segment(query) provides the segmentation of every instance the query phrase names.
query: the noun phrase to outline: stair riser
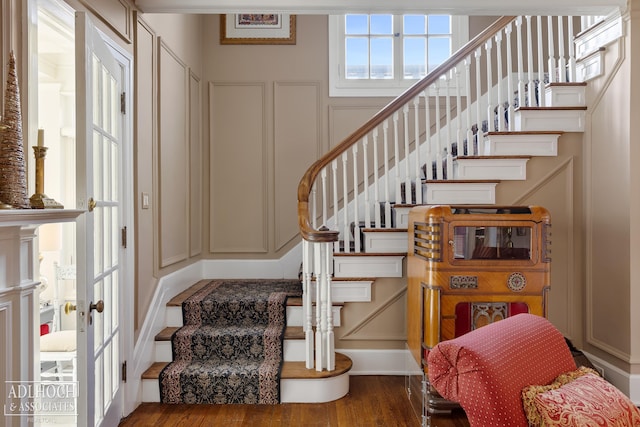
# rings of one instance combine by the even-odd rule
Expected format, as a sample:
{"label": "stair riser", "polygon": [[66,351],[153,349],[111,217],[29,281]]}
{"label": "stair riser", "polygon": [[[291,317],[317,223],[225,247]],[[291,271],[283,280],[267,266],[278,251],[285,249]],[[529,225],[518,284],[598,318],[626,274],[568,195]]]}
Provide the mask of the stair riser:
{"label": "stair riser", "polygon": [[281,403],[312,403],[333,401],[344,397],[349,391],[349,374],[346,373],[339,376],[321,379],[281,379]]}
{"label": "stair riser", "polygon": [[406,232],[364,232],[364,244],[365,252],[370,253],[393,253],[402,252],[406,253],[408,248],[408,240]]}
{"label": "stair riser", "polygon": [[585,91],[587,86],[571,86],[567,87],[557,86],[551,86],[546,88],[545,93],[545,105],[556,107],[563,107],[586,106]]}
{"label": "stair riser", "polygon": [[[303,326],[302,319],[302,306],[289,306],[286,308],[287,318],[287,326]],[[168,327],[183,327],[181,313],[181,309],[177,307],[168,307],[166,312],[167,324]],[[341,306],[333,306],[333,322],[334,326],[340,326],[340,316]],[[313,313],[313,322],[315,326],[315,307]]]}
{"label": "stair riser", "polygon": [[[287,326],[291,326],[298,327],[304,326],[303,311],[301,306],[288,306],[286,310],[287,316]],[[340,314],[342,306],[333,306],[332,310],[333,322],[334,327],[338,327],[341,326]],[[312,313],[312,324],[314,327],[316,323],[315,319],[316,311],[314,306]]]}
{"label": "stair riser", "polygon": [[[374,281],[346,281],[342,282],[338,280],[333,280],[331,284],[331,294],[333,303],[356,302],[371,302],[371,287]],[[312,281],[310,289],[312,299],[315,303],[316,297],[316,283]]]}
{"label": "stair riser", "polygon": [[[300,339],[284,339],[284,361],[305,361],[305,341]],[[172,361],[172,349],[171,342],[167,341],[155,341],[155,361],[160,362],[168,362]]]}
{"label": "stair riser", "polygon": [[557,156],[557,145],[558,135],[491,135],[484,141],[484,154],[495,156],[517,155],[538,156]]}
{"label": "stair riser", "polygon": [[[322,379],[281,379],[281,403],[316,403],[333,401],[345,396],[349,390],[349,374],[346,373],[338,376]],[[160,402],[160,396],[158,383],[158,379],[144,379],[142,382],[142,402],[149,403],[156,402]]]}
{"label": "stair riser", "polygon": [[404,256],[334,256],[334,277],[338,278],[361,277],[402,277],[403,273],[402,264]]}
{"label": "stair riser", "polygon": [[585,112],[582,110],[526,110],[522,111],[516,111],[515,116],[515,128],[522,131],[543,131],[548,130],[570,132],[583,132],[585,125]]}
{"label": "stair riser", "polygon": [[423,200],[426,200],[426,204],[432,205],[439,204],[495,204],[495,191],[496,183],[458,183],[452,181],[445,183],[428,183],[423,187],[425,192]]}
{"label": "stair riser", "polygon": [[526,180],[526,164],[529,159],[459,159],[454,162],[454,175],[455,179],[466,180]]}

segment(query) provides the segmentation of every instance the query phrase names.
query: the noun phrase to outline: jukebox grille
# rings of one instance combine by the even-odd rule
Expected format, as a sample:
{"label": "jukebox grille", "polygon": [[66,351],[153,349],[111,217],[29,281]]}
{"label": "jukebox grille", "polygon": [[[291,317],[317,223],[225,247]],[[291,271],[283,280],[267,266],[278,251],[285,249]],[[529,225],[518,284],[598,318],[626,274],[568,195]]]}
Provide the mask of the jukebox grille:
{"label": "jukebox grille", "polygon": [[442,225],[439,223],[430,223],[416,222],[414,225],[414,255],[425,260],[440,262],[442,261]]}

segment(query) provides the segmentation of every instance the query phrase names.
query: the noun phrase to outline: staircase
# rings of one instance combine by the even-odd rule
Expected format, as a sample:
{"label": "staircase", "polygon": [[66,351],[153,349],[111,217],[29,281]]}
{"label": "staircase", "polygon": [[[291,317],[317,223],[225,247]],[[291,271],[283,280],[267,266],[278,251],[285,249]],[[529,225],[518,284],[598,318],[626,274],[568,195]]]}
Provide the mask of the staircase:
{"label": "staircase", "polygon": [[[351,359],[341,354],[336,354],[336,369],[330,372],[326,371],[309,373],[304,364],[304,333],[302,327],[302,303],[300,298],[289,298],[287,309],[287,325],[284,342],[284,362],[281,377],[281,403],[302,403],[332,401],[344,396],[349,392],[349,377],[348,373],[352,366]],[[166,327],[155,336],[155,362],[142,374],[142,402],[160,402],[160,397],[158,380],[161,371],[172,359],[171,337],[175,331],[183,325],[182,312],[182,302],[209,282],[209,280],[203,280],[198,282],[185,291],[175,296],[167,303],[166,312]],[[340,304],[336,304],[335,308],[336,314],[335,318],[339,319]],[[322,384],[318,387],[318,379]]]}
{"label": "staircase", "polygon": [[[502,17],[337,145],[308,169],[298,187],[298,221],[303,243],[303,303],[310,306],[313,294],[320,307],[314,320],[310,315],[304,325],[307,369],[332,370],[335,347],[329,309],[335,281],[355,277],[403,277],[402,263],[407,250],[408,211],[418,205],[496,205],[496,188],[506,181],[527,181],[527,164],[533,159],[557,156],[559,142],[564,132],[584,132],[586,112],[585,82],[578,81],[577,74],[588,75],[582,60],[605,44],[591,44],[577,56],[575,46],[578,19],[572,17]],[[311,319],[319,326],[313,329]],[[319,285],[311,291],[314,282]]]}
{"label": "staircase", "polygon": [[[378,277],[404,278],[403,262],[408,246],[407,231],[409,210],[418,205],[455,204],[496,205],[496,189],[505,181],[527,181],[527,165],[533,158],[556,157],[563,133],[584,131],[586,106],[586,83],[576,80],[576,68],[592,51],[585,51],[577,58],[573,49],[574,30],[571,17],[502,17],[457,52],[447,61],[379,112],[360,128],[311,166],[301,180],[298,192],[298,218],[303,248],[302,284],[303,298],[289,300],[281,388],[282,402],[324,402],[343,397],[349,390],[348,374],[353,362],[335,350],[333,328],[341,325],[340,311],[343,304],[371,301],[372,287]],[[170,336],[182,323],[180,305],[202,282],[168,302],[166,328],[156,336],[156,362],[143,376],[143,402],[159,401],[158,374],[171,357]],[[542,39],[557,40],[559,28],[567,37],[549,46]]]}

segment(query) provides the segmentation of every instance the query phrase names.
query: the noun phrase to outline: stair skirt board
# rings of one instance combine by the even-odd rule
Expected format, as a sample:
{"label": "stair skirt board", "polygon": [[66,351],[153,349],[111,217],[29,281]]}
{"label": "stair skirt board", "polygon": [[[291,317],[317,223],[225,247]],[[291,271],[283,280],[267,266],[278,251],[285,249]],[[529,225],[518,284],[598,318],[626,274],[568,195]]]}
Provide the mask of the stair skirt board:
{"label": "stair skirt board", "polygon": [[527,158],[508,158],[504,159],[486,158],[488,159],[478,158],[469,159],[463,158],[457,158],[453,163],[454,176],[456,179],[469,180],[526,180],[526,165],[529,159]]}
{"label": "stair skirt board", "polygon": [[355,255],[343,256],[336,254],[334,257],[334,277],[338,278],[361,277],[403,277],[402,261],[405,255],[377,256],[359,256]]}
{"label": "stair skirt board", "polygon": [[484,144],[484,155],[495,156],[517,155],[538,156],[557,156],[557,145],[560,134],[520,134],[507,133],[503,134],[490,134],[485,137]]}
{"label": "stair skirt board", "polygon": [[522,108],[515,111],[514,119],[515,127],[521,131],[538,131],[551,130],[569,132],[583,132],[585,127],[585,117],[586,115],[584,110],[540,109],[539,110]]}
{"label": "stair skirt board", "polygon": [[445,204],[486,204],[491,205],[495,204],[495,188],[498,182],[484,183],[474,183],[449,181],[447,182],[429,182],[423,187],[425,193],[423,199],[428,205]]}

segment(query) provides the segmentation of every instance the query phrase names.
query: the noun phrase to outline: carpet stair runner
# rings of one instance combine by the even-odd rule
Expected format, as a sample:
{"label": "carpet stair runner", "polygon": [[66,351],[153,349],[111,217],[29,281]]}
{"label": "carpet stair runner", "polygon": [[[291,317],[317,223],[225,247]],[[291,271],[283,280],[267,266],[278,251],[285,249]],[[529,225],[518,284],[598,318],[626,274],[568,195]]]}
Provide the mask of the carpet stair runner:
{"label": "carpet stair runner", "polygon": [[276,404],[280,402],[280,378],[283,360],[283,338],[286,325],[286,302],[288,297],[299,297],[302,292],[299,280],[212,280],[182,303],[184,326],[176,330],[172,337],[173,361],[162,370],[159,377],[160,395],[162,403],[241,404]]}

